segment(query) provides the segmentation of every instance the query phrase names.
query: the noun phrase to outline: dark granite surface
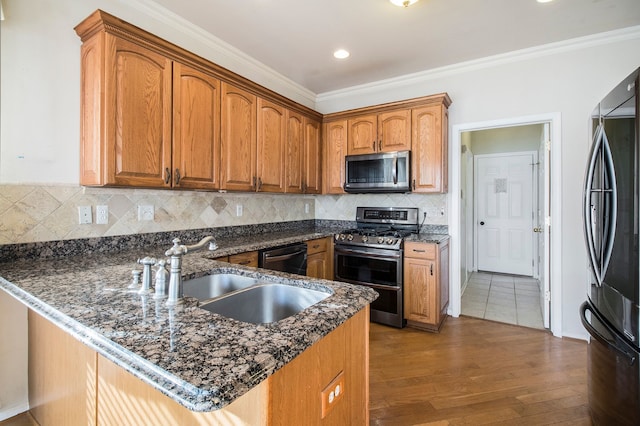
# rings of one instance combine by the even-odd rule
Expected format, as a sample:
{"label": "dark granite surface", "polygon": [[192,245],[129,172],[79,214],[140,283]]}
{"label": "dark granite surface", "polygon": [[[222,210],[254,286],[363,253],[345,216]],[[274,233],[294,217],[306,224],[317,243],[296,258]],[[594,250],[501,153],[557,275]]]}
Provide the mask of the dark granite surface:
{"label": "dark granite surface", "polygon": [[[45,242],[29,248],[21,258],[19,247],[4,248],[0,265],[0,287],[87,345],[152,386],[193,411],[211,411],[225,406],[258,384],[366,306],[378,296],[372,289],[338,282],[319,280],[214,261],[210,258],[332,235],[336,228],[304,225],[276,228],[270,232],[260,232],[216,234],[220,248],[214,252],[199,252],[187,254],[183,262],[183,276],[190,278],[208,274],[232,272],[259,278],[265,281],[305,287],[332,293],[329,297],[295,315],[271,324],[256,325],[233,320],[198,308],[196,299],[186,298],[186,304],[173,308],[166,307],[163,300],[154,300],[152,296],[142,296],[128,289],[132,269],[140,269],[135,260],[145,256],[163,257],[164,251],[170,247],[170,237],[149,238],[148,244],[135,249],[123,244],[124,249],[117,250],[122,240],[107,239],[108,249],[101,248],[99,240],[88,243],[95,249],[78,248],[67,242],[51,249]],[[193,244],[207,234],[190,231],[183,237],[183,244]],[[38,256],[38,250],[48,251],[46,256]],[[345,228],[341,222],[337,228]]]}
{"label": "dark granite surface", "polygon": [[422,233],[418,234],[413,234],[405,238],[404,241],[413,242],[434,243],[438,244],[445,241],[449,239],[449,235],[444,234],[428,233]]}

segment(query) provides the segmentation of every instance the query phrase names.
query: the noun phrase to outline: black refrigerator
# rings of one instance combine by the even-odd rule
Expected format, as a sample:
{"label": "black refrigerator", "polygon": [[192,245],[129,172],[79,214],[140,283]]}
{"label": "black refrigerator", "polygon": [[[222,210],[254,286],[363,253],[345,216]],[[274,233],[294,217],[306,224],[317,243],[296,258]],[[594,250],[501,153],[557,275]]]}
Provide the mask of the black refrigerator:
{"label": "black refrigerator", "polygon": [[640,222],[640,200],[639,95],[638,69],[612,90],[596,107],[591,116],[592,145],[585,176],[583,213],[585,237],[589,261],[590,277],[586,300],[581,307],[581,321],[591,336],[588,346],[588,389],[590,414],[594,425],[640,425],[639,360],[640,355],[639,304],[640,282],[639,232]]}

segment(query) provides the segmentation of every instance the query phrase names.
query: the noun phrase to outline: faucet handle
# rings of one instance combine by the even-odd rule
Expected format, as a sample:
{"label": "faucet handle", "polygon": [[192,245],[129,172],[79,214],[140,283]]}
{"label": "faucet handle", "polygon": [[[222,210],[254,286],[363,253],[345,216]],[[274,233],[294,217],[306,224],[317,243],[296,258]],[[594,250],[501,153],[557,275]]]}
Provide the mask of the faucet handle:
{"label": "faucet handle", "polygon": [[140,279],[142,271],[138,270],[132,270],[132,281],[128,287],[130,289],[137,289],[140,284]]}
{"label": "faucet handle", "polygon": [[186,254],[187,250],[186,246],[180,244],[181,242],[180,238],[175,238],[171,241],[173,242],[173,246],[165,252],[165,256],[178,256]]}
{"label": "faucet handle", "polygon": [[140,294],[145,294],[150,292],[151,280],[151,266],[155,265],[157,259],[146,256],[148,257],[136,260],[138,261],[136,262],[143,265],[142,282],[142,286],[139,291]]}

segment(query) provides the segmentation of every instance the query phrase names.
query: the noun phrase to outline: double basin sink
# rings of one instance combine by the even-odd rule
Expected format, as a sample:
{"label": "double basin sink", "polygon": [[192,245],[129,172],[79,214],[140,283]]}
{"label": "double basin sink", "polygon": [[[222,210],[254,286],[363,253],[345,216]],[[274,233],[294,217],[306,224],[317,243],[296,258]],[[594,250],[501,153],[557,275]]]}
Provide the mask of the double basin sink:
{"label": "double basin sink", "polygon": [[283,284],[265,282],[259,279],[231,273],[220,273],[183,281],[183,287],[184,295],[196,298],[200,301],[199,308],[241,321],[256,324],[272,323],[296,314],[308,307],[326,298],[331,295],[325,292]]}

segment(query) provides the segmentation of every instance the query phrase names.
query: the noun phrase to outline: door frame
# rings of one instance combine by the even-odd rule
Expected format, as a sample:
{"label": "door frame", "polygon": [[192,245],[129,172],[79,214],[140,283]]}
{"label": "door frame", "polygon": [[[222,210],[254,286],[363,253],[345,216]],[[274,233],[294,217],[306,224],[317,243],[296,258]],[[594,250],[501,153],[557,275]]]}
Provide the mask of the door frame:
{"label": "door frame", "polygon": [[461,292],[463,283],[461,281],[461,250],[466,249],[460,240],[460,228],[461,160],[461,135],[466,132],[478,130],[524,125],[549,123],[550,129],[550,151],[551,165],[545,165],[545,173],[549,174],[551,184],[544,191],[550,191],[549,198],[551,204],[549,221],[545,221],[544,230],[546,236],[550,232],[551,223],[555,231],[550,234],[550,244],[544,249],[549,251],[550,265],[550,276],[545,278],[550,281],[550,330],[554,336],[562,337],[562,266],[560,261],[553,261],[553,255],[559,260],[561,253],[561,231],[562,227],[561,204],[562,195],[561,180],[561,113],[557,112],[526,116],[479,122],[465,123],[452,125],[451,132],[449,155],[449,191],[447,197],[449,207],[448,222],[449,233],[452,241],[457,244],[450,252],[450,303],[448,309],[448,314],[457,317],[461,314]]}
{"label": "door frame", "polygon": [[[474,173],[473,212],[474,217],[473,224],[473,270],[478,272],[478,221],[475,219],[478,218],[477,175],[477,164],[476,160],[479,158],[498,157],[502,157],[516,155],[531,155],[534,166],[538,163],[538,151],[515,151],[513,152],[505,152],[489,154],[477,154],[473,156],[474,160]],[[531,219],[532,227],[534,226],[537,219],[537,212],[539,208],[538,203],[538,182],[532,168],[532,182],[531,191],[532,210],[533,214]],[[532,277],[538,279],[538,239],[532,237]]]}

